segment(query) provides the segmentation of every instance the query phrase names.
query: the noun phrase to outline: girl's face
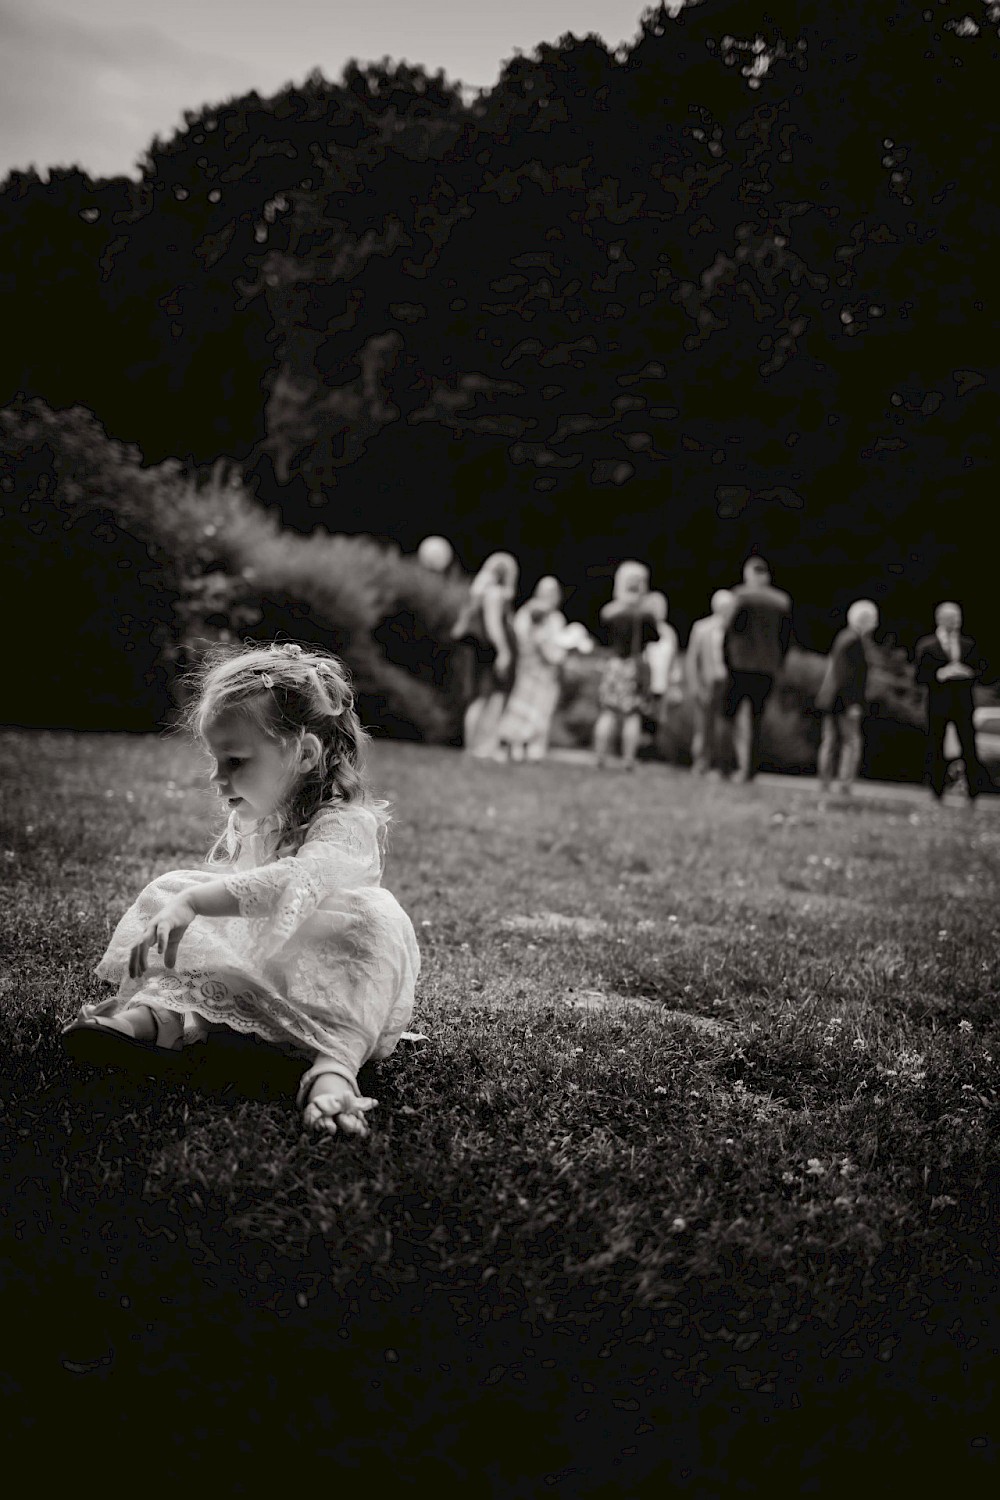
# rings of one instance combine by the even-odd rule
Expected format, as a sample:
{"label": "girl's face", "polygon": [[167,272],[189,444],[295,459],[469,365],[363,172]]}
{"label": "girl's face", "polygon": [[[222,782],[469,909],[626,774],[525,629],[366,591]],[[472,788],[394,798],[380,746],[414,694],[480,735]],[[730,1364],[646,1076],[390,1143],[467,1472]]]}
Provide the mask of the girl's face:
{"label": "girl's face", "polygon": [[209,751],[215,762],[215,769],[211,778],[218,794],[242,823],[260,820],[277,810],[290,792],[297,777],[299,754],[298,744],[269,737],[251,720],[237,710],[228,710],[218,714],[207,726],[205,736]]}

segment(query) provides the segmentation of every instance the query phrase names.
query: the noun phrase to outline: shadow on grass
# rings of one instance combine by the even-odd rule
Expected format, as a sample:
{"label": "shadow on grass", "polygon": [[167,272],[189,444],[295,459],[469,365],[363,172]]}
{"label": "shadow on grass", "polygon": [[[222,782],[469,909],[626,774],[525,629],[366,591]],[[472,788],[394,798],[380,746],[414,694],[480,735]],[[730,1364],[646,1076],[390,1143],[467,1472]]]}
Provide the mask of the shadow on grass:
{"label": "shadow on grass", "polygon": [[201,1098],[231,1105],[239,1100],[251,1103],[285,1103],[293,1110],[298,1083],[307,1064],[304,1059],[291,1056],[253,1037],[231,1032],[213,1033],[205,1042],[164,1058],[154,1053],[122,1053],[122,1060],[107,1068],[76,1063],[68,1089],[78,1101],[116,1101],[124,1107],[139,1101],[148,1106],[153,1091],[163,1091],[166,1099],[188,1090]]}
{"label": "shadow on grass", "polygon": [[894,1305],[892,1288],[905,1282],[905,1265],[886,1265],[867,1317],[848,1300],[837,1323],[811,1327],[807,1307],[787,1287],[784,1314],[765,1329],[743,1320],[741,1295],[767,1276],[750,1262],[731,1266],[728,1294],[697,1276],[679,1287],[673,1306],[652,1313],[569,1286],[560,1318],[547,1324],[531,1315],[525,1290],[500,1270],[490,1281],[447,1285],[421,1273],[417,1253],[374,1257],[343,1285],[332,1275],[344,1245],[319,1233],[296,1258],[236,1228],[214,1205],[149,1192],[147,1176],[163,1141],[184,1136],[184,1107],[196,1098],[291,1103],[301,1064],[253,1041],[219,1037],[192,1052],[171,1083],[125,1072],[62,1074],[20,1110],[18,1137],[5,1161],[2,1323],[8,1356],[0,1373],[8,1432],[40,1438],[56,1426],[61,1443],[46,1459],[47,1476],[89,1451],[154,1465],[158,1477],[175,1481],[225,1451],[226,1493],[255,1494],[276,1456],[308,1482],[332,1459],[342,1474],[382,1478],[395,1495],[437,1481],[437,1491],[519,1500],[549,1493],[596,1497],[661,1493],[780,1493],[780,1478],[795,1475],[799,1493],[833,1493],[854,1470],[890,1456],[896,1475],[917,1470],[928,1442],[954,1462],[986,1456],[987,1417],[967,1346],[990,1271],[929,1287],[919,1300]]}

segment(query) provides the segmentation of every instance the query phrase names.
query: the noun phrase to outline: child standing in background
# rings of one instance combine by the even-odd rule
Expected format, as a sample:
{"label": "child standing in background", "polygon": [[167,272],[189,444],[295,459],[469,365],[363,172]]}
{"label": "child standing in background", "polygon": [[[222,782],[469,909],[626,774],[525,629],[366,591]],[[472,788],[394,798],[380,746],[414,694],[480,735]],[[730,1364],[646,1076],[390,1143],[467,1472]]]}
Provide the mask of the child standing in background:
{"label": "child standing in background", "polygon": [[357,1073],[365,1061],[390,1055],[410,1019],[420,960],[412,923],[392,895],[381,887],[387,809],[367,789],[361,762],[366,738],[355,711],[350,683],[340,661],[327,653],[290,644],[218,650],[211,658],[189,717],[192,732],[214,761],[213,782],[229,818],[203,869],[173,871],[155,878],[120,921],[96,973],[119,986],[116,996],[84,1008],[63,1034],[66,1048],[77,1059],[113,1065],[129,1049],[176,1051],[221,1025],[303,1053],[310,1060],[297,1096],[307,1126],[359,1135],[367,1133],[365,1115],[378,1101],[359,1096]]}

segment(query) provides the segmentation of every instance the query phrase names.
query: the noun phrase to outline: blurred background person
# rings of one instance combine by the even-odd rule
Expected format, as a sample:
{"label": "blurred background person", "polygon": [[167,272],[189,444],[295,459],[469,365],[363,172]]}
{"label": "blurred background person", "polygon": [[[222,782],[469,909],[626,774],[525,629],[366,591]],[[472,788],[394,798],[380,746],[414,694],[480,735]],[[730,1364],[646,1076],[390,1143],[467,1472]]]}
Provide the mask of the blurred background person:
{"label": "blurred background person", "polygon": [[933,796],[940,801],[943,797],[946,783],[948,762],[945,752],[945,736],[949,722],[955,726],[965,770],[970,801],[986,788],[987,774],[978,757],[973,717],[973,687],[985,668],[973,639],[962,633],[963,614],[958,603],[947,601],[939,604],[935,612],[936,632],[920,639],[916,648],[916,682],[927,688],[927,775]]}
{"label": "blurred background person", "polygon": [[666,753],[667,726],[670,709],[670,687],[672,670],[678,654],[679,642],[676,630],[668,622],[668,600],[662,592],[654,591],[647,596],[655,620],[658,639],[645,647],[645,658],[648,670],[649,712],[654,721],[654,742],[662,755]]}
{"label": "blurred background person", "polygon": [[454,550],[449,541],[441,535],[430,535],[422,540],[417,549],[417,561],[430,572],[444,574],[448,572],[454,561]]}
{"label": "blurred background person", "polygon": [[514,761],[543,759],[547,751],[552,721],[560,695],[560,668],[567,652],[565,641],[567,622],[560,608],[564,591],[556,578],[547,576],[539,580],[533,594],[513,617],[513,629],[516,657],[513,685],[502,714],[498,730],[499,743]]}
{"label": "blurred background person", "polygon": [[830,650],[824,675],[816,696],[816,706],[822,717],[821,736],[818,759],[818,771],[823,792],[828,794],[836,776],[841,792],[849,793],[860,769],[863,752],[862,726],[867,705],[868,661],[865,644],[880,624],[877,604],[869,600],[858,600],[848,608],[846,626],[836,637]]}
{"label": "blurred background person", "polygon": [[715,769],[729,773],[724,713],[728,675],[724,652],[724,637],[727,621],[735,600],[732,590],[718,589],[711,596],[711,614],[695,621],[692,626],[685,658],[685,675],[693,709],[694,727],[692,750],[694,769],[701,775]]}
{"label": "blurred background person", "polygon": [[729,677],[726,705],[727,717],[733,721],[733,737],[737,766],[736,780],[746,783],[753,779],[759,769],[761,724],[766,703],[784,661],[791,639],[791,600],[788,594],[773,586],[769,566],[762,558],[753,555],[743,566],[743,583],[733,590],[734,603],[724,634],[724,651]]}
{"label": "blurred background person", "polygon": [[514,668],[513,603],[519,579],[519,567],[513,555],[497,551],[485,561],[470,586],[468,599],[453,628],[452,637],[463,646],[465,661],[465,710],[463,720],[463,744],[466,751],[477,758],[488,758],[499,754],[497,730],[512,681]]}
{"label": "blurred background person", "polygon": [[656,606],[649,598],[650,573],[646,566],[634,560],[621,562],[615,573],[612,598],[600,611],[602,633],[610,654],[602,670],[598,693],[599,712],[594,729],[595,764],[600,767],[606,765],[614,743],[619,741],[622,764],[625,769],[633,770],[642,730],[642,717],[649,690],[648,668],[644,656],[645,649],[659,640]]}

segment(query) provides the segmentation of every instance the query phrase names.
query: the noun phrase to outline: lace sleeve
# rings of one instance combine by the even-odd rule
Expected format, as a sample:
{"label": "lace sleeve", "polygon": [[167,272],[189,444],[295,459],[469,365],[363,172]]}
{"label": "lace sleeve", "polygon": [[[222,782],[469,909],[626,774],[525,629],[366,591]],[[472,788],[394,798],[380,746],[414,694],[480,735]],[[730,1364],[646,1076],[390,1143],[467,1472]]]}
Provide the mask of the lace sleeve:
{"label": "lace sleeve", "polygon": [[263,866],[233,873],[225,879],[225,887],[239,902],[240,914],[250,922],[256,948],[265,953],[276,952],[320,905],[324,898],[334,890],[379,885],[382,860],[377,836],[378,820],[365,809],[324,812],[315,818],[302,846],[294,856],[282,858]]}

